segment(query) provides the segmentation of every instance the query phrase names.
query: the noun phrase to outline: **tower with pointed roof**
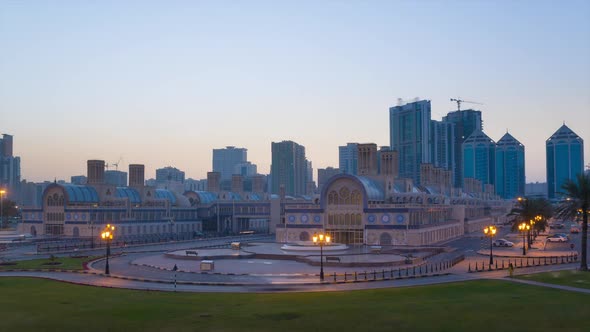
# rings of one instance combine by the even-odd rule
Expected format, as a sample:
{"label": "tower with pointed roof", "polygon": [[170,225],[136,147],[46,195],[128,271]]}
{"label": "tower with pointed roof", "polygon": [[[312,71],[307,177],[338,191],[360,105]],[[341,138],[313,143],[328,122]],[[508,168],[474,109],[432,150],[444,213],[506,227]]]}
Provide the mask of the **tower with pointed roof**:
{"label": "tower with pointed roof", "polygon": [[496,144],[495,161],[495,188],[498,195],[506,199],[511,199],[525,195],[525,146],[507,132]]}
{"label": "tower with pointed roof", "polygon": [[462,143],[463,157],[463,178],[470,178],[480,180],[483,189],[487,183],[493,185],[495,182],[495,142],[482,131],[480,130],[476,130]]}
{"label": "tower with pointed roof", "polygon": [[575,179],[577,175],[583,172],[584,160],[584,154],[583,139],[576,134],[568,127],[564,123],[546,142],[546,167],[547,175],[548,195],[549,199],[554,199],[559,197],[562,190],[562,185],[569,179]]}

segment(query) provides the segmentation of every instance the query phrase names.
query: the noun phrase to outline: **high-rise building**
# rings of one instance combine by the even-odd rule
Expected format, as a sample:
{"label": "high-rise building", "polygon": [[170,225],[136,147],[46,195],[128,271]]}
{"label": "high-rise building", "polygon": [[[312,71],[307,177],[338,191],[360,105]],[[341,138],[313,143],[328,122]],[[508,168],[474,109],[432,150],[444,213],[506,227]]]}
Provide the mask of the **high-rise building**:
{"label": "high-rise building", "polygon": [[472,178],[480,181],[483,190],[486,184],[494,185],[495,181],[495,142],[480,130],[476,130],[463,142],[463,178]]}
{"label": "high-rise building", "polygon": [[249,177],[253,176],[258,173],[257,172],[257,165],[250,163],[252,162],[246,161],[248,162],[240,163],[235,165],[234,168],[232,175],[240,175],[244,177]]}
{"label": "high-rise building", "polygon": [[83,175],[80,175],[76,176],[71,176],[71,183],[77,185],[83,185],[87,184],[87,177]]}
{"label": "high-rise building", "polygon": [[455,134],[454,130],[455,124],[451,122],[431,120],[431,136],[432,134],[431,147],[432,163],[435,168],[441,168],[455,172]]}
{"label": "high-rise building", "polygon": [[212,163],[213,168],[213,172],[219,172],[221,175],[221,181],[227,180],[231,181],[232,175],[235,174],[241,174],[239,173],[234,173],[236,165],[243,164],[247,162],[247,149],[243,148],[237,148],[233,146],[228,146],[225,148],[217,149],[213,149],[213,159]]}
{"label": "high-rise building", "polygon": [[319,168],[318,171],[318,190],[321,194],[321,192],[325,183],[332,177],[341,173],[340,169],[331,167],[328,167],[324,169]]}
{"label": "high-rise building", "polygon": [[339,146],[339,168],[342,173],[357,175],[358,161],[358,143],[347,143],[347,146]]}
{"label": "high-rise building", "polygon": [[116,170],[108,170],[104,172],[104,180],[105,184],[108,184],[113,185],[119,187],[126,187],[127,185],[127,172],[120,171]]}
{"label": "high-rise building", "polygon": [[584,153],[583,140],[564,124],[546,141],[546,162],[548,193],[549,200],[559,197],[561,192],[563,192],[562,186],[568,179],[575,180],[576,176],[584,171]]}
{"label": "high-rise building", "polygon": [[430,129],[431,125],[431,104],[429,100],[423,100],[389,108],[390,120],[390,144],[392,149],[398,151],[399,163],[399,177],[406,178],[412,179],[415,183],[420,183],[420,165],[423,163],[431,163]]}
{"label": "high-rise building", "polygon": [[441,121],[454,124],[454,167],[454,186],[460,189],[463,185],[463,155],[462,144],[475,130],[483,130],[483,125],[481,111],[469,109],[467,110],[460,110],[448,113]]}
{"label": "high-rise building", "polygon": [[496,193],[503,198],[510,199],[525,195],[525,146],[507,132],[496,144],[496,152],[495,159],[496,163],[495,178],[496,178],[495,185]]}
{"label": "high-rise building", "polygon": [[13,136],[11,135],[3,134],[3,136],[0,140],[0,188],[6,190],[6,193],[4,197],[13,200],[17,200],[19,197],[19,189],[21,180],[20,165],[20,157],[13,156]]}
{"label": "high-rise building", "polygon": [[159,168],[161,169],[156,169],[156,183],[165,183],[171,181],[183,183],[185,179],[185,172],[182,171],[176,168],[168,166],[169,167]]}
{"label": "high-rise building", "polygon": [[272,142],[271,147],[272,153],[271,176],[271,193],[276,194],[280,194],[280,188],[283,187],[286,195],[295,196],[305,195],[307,187],[307,171],[308,167],[304,147],[292,141],[284,141],[280,142]]}

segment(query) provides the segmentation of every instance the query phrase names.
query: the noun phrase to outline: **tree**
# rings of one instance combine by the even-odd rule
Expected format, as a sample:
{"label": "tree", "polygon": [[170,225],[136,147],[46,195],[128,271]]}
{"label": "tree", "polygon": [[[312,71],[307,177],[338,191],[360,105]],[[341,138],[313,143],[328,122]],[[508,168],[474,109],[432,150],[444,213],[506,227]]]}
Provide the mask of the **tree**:
{"label": "tree", "polygon": [[0,228],[6,226],[4,225],[9,224],[5,221],[10,219],[9,218],[18,216],[18,210],[15,202],[13,201],[4,199],[2,203],[2,219],[4,220],[0,220]]}
{"label": "tree", "polygon": [[512,231],[518,231],[518,225],[523,222],[531,224],[531,219],[535,221],[532,227],[533,232],[537,233],[541,231],[544,231],[547,226],[547,221],[553,214],[553,209],[550,202],[546,199],[542,198],[519,198],[517,205],[512,209],[509,215],[513,215],[516,216],[516,221],[512,226]]}
{"label": "tree", "polygon": [[567,180],[562,187],[565,198],[559,205],[557,211],[557,216],[563,219],[570,219],[574,220],[580,213],[582,216],[582,222],[581,261],[580,270],[584,271],[588,271],[587,258],[587,245],[588,223],[588,214],[590,207],[590,174],[586,174],[582,173],[577,175],[577,181]]}

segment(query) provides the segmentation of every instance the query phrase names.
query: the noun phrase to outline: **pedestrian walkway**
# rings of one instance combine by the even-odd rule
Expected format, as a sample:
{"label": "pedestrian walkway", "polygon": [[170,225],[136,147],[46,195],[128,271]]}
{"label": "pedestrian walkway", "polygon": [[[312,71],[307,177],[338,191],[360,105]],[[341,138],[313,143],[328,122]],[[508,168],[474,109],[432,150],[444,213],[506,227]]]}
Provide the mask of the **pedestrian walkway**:
{"label": "pedestrian walkway", "polygon": [[577,288],[575,287],[561,285],[555,284],[543,283],[535,281],[527,280],[512,278],[507,278],[505,279],[514,282],[532,285],[545,287],[552,288],[569,291],[581,293],[590,294],[590,289]]}

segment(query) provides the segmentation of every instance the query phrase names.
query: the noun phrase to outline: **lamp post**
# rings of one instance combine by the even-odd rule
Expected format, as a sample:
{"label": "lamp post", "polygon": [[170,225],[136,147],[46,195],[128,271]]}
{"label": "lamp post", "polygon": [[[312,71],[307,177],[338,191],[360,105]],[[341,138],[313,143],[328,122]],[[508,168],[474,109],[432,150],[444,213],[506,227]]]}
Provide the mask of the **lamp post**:
{"label": "lamp post", "polygon": [[535,221],[534,219],[529,220],[530,228],[528,231],[528,249],[532,249],[533,235]]}
{"label": "lamp post", "polygon": [[116,227],[109,224],[107,224],[107,225],[101,234],[101,238],[106,241],[107,246],[106,249],[106,257],[105,274],[110,274],[109,265],[110,245],[111,240],[112,242],[114,232]]}
{"label": "lamp post", "polygon": [[3,198],[6,192],[6,190],[2,189],[0,189],[0,230],[3,226]]}
{"label": "lamp post", "polygon": [[484,234],[490,238],[490,263],[489,261],[490,266],[493,265],[493,242],[492,244],[493,238],[497,231],[496,227],[492,225],[485,228],[484,229]]}
{"label": "lamp post", "polygon": [[314,234],[312,239],[314,244],[319,244],[320,248],[320,264],[321,268],[320,273],[320,281],[322,282],[324,281],[323,260],[323,247],[325,244],[329,244],[331,240],[331,237],[322,233],[318,234]]}
{"label": "lamp post", "polygon": [[528,223],[522,222],[518,227],[521,232],[522,232],[523,240],[523,255],[526,255],[526,244],[525,235],[530,228],[530,225],[526,224]]}

